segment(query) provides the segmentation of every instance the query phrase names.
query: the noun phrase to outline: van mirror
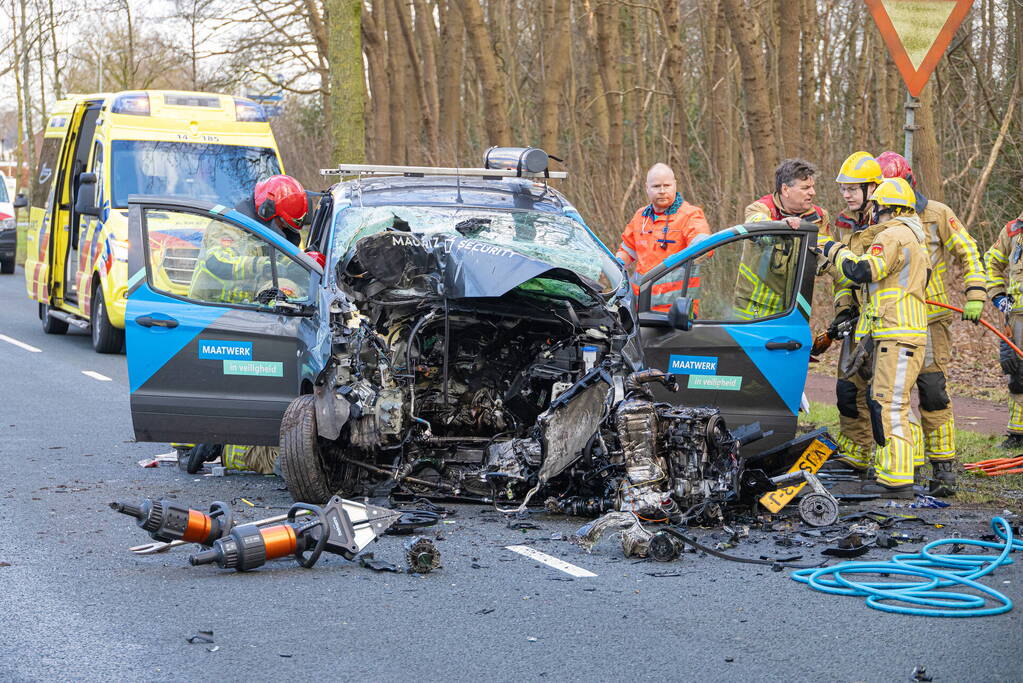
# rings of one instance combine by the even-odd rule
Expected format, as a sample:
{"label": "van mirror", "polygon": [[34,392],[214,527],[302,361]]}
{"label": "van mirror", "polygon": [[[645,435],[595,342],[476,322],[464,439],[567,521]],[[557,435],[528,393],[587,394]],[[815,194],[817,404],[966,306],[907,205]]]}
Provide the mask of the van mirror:
{"label": "van mirror", "polygon": [[94,216],[98,217],[100,214],[100,208],[94,205],[95,190],[95,186],[97,182],[97,177],[95,173],[82,173],[79,177],[79,182],[75,210],[79,214]]}
{"label": "van mirror", "polygon": [[695,300],[689,297],[679,297],[673,303],[668,312],[668,323],[674,328],[681,331],[687,331],[692,329],[692,325],[696,318],[695,309]]}
{"label": "van mirror", "polygon": [[18,209],[24,208],[28,206],[28,201],[26,197],[23,193],[18,193],[15,198],[13,204],[13,208]]}

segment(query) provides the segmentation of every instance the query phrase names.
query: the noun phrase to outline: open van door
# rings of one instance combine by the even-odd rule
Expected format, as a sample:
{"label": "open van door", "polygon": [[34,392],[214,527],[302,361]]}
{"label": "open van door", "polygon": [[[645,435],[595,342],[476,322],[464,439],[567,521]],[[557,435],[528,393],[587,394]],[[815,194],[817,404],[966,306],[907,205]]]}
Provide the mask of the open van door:
{"label": "open van door", "polygon": [[306,350],[316,342],[316,328],[313,316],[322,270],[314,261],[273,231],[231,209],[209,202],[133,196],[129,198],[129,297],[126,316],[127,353],[134,429],[137,440],[278,445],[280,419],[291,400],[310,387],[318,371]]}
{"label": "open van door", "polygon": [[[638,314],[646,366],[675,373],[681,389],[677,394],[660,390],[657,399],[690,406],[710,405],[720,408],[730,429],[756,422],[773,435],[749,445],[757,453],[793,438],[808,369],[811,340],[809,317],[817,259],[810,248],[815,242],[816,226],[805,222],[795,230],[780,221],[740,225],[717,233],[671,257],[642,277],[638,302]],[[682,300],[674,313],[651,309],[653,287],[670,283],[669,291],[677,289]],[[691,304],[692,318],[687,320],[681,304]]]}

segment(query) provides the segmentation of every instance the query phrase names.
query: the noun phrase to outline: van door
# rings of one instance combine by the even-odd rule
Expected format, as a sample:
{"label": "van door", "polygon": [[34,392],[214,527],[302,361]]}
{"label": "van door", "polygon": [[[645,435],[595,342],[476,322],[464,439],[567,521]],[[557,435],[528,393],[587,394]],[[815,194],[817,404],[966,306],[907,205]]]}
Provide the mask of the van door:
{"label": "van door", "polygon": [[308,391],[321,363],[308,352],[317,338],[314,300],[319,290],[321,267],[280,236],[237,212],[208,202],[132,196],[129,200],[129,297],[126,315],[126,333],[132,416],[136,440],[277,445],[280,419],[289,402],[303,391]]}
{"label": "van door", "polygon": [[80,102],[72,112],[59,163],[56,170],[57,182],[54,187],[53,200],[51,207],[50,281],[49,286],[52,303],[77,302],[77,278],[79,263],[80,218],[74,210],[80,174],[87,169],[97,122],[101,113],[102,101]]}
{"label": "van door", "polygon": [[[680,388],[678,393],[661,392],[656,398],[687,406],[712,405],[720,408],[730,429],[756,422],[774,434],[749,446],[754,454],[795,437],[797,415],[808,369],[811,336],[809,321],[816,261],[810,249],[816,228],[807,222],[797,231],[780,222],[746,224],[722,231],[672,257],[642,277],[638,302],[642,342],[646,366],[665,370],[676,375]],[[696,319],[690,330],[673,329],[665,312],[651,310],[653,287],[670,283],[682,295],[695,300]]]}

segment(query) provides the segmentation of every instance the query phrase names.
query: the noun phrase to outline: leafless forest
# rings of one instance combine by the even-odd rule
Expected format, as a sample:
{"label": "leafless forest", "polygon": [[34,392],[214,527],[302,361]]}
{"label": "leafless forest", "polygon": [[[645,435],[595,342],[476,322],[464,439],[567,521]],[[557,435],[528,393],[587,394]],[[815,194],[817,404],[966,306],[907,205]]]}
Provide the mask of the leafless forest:
{"label": "leafless forest", "polygon": [[[323,186],[317,170],[341,160],[381,163],[476,164],[490,144],[538,145],[562,159],[571,176],[562,187],[603,236],[614,242],[627,217],[641,202],[644,169],[659,159],[675,166],[683,195],[706,208],[712,223],[722,226],[740,221],[742,205],[772,189],[772,168],[781,157],[802,155],[822,167],[820,202],[834,212],[840,200],[831,182],[842,159],[856,149],[902,151],[905,88],[861,0],[258,0],[178,0],[147,6],[128,0],[76,4],[70,0],[2,0],[5,17],[0,77],[13,86],[6,118],[19,128],[17,154],[31,165],[35,149],[27,142],[42,129],[48,107],[65,93],[150,87],[217,90],[238,93],[283,91],[286,96],[275,126],[288,170],[310,186]],[[923,95],[917,114],[914,166],[926,194],[950,203],[986,247],[996,229],[1023,209],[1023,121],[1020,65],[1023,60],[1023,0],[977,0]]]}

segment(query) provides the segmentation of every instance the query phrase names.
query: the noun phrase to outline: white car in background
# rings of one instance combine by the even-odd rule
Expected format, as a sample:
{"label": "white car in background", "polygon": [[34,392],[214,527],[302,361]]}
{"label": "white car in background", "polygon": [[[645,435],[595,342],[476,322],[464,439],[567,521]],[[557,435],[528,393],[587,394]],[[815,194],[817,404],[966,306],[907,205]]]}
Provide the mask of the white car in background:
{"label": "white car in background", "polygon": [[17,241],[16,220],[12,197],[14,193],[14,183],[13,179],[0,172],[0,273],[7,274],[13,273],[15,269],[16,247]]}

